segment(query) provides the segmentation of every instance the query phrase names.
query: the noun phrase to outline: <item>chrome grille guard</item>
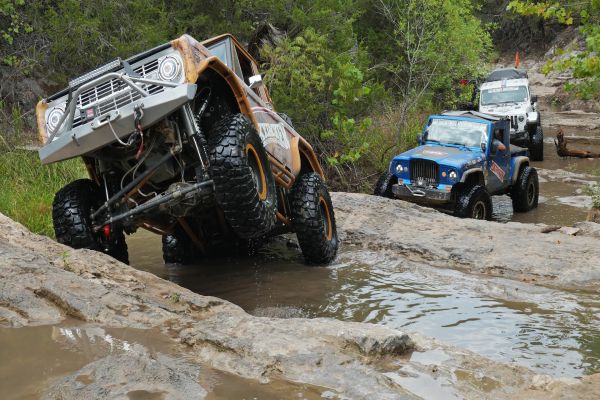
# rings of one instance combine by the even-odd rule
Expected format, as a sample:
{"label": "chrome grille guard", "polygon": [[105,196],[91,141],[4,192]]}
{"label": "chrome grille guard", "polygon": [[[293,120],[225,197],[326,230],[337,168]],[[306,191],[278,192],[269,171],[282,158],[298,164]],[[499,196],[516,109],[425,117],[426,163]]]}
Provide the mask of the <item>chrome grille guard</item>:
{"label": "chrome grille guard", "polygon": [[[114,79],[121,80],[133,90],[137,92],[143,97],[148,97],[150,94],[144,88],[136,83],[147,85],[153,85],[171,88],[177,87],[179,83],[130,76],[123,72],[112,72],[90,81],[79,87],[76,91],[69,95],[69,100],[66,107],[66,111],[59,121],[54,131],[48,133],[48,142],[52,142],[55,137],[59,136],[63,133],[72,129],[79,97],[83,92],[109,80]],[[114,93],[104,99],[109,99],[118,93]],[[64,129],[60,129],[64,124]]]}

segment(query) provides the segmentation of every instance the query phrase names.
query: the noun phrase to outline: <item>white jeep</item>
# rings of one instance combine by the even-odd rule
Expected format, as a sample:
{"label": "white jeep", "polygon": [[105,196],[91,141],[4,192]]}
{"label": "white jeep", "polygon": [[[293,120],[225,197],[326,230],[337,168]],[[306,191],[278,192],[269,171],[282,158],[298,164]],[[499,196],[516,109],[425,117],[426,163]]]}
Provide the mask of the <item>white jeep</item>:
{"label": "white jeep", "polygon": [[537,105],[537,96],[531,95],[527,73],[522,70],[508,68],[494,70],[480,87],[479,104],[479,112],[500,116],[508,116],[511,120],[511,143],[529,148],[530,158],[534,161],[543,161],[543,132]]}

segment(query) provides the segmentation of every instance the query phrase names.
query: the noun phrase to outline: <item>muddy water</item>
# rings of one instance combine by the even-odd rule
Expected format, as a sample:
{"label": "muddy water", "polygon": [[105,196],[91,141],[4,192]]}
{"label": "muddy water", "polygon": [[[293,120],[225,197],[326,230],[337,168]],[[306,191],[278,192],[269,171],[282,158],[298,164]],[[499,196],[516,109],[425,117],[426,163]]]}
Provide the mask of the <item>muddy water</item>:
{"label": "muddy water", "polygon": [[529,285],[503,279],[478,277],[450,270],[444,270],[395,259],[389,255],[363,251],[342,254],[334,266],[319,268],[303,266],[298,249],[288,249],[283,241],[272,244],[257,256],[250,258],[207,259],[200,265],[179,266],[162,264],[158,238],[145,233],[130,240],[131,265],[173,281],[198,293],[220,297],[239,305],[254,315],[280,317],[330,317],[343,320],[375,323],[431,336],[504,362],[515,362],[540,372],[554,375],[579,376],[600,371],[600,294],[568,292]]}
{"label": "muddy water", "polygon": [[[558,376],[579,376],[600,372],[600,294],[569,292],[528,285],[504,279],[477,277],[455,271],[438,269],[394,259],[393,256],[366,252],[345,253],[339,257],[337,264],[324,268],[310,268],[303,265],[298,249],[287,249],[282,241],[252,258],[205,259],[198,265],[176,266],[162,264],[160,237],[141,232],[129,239],[132,265],[173,281],[198,293],[220,297],[239,305],[254,315],[280,317],[329,317],[350,321],[371,322],[430,336],[503,362],[514,362],[542,373]],[[590,201],[584,189],[600,177],[600,160],[576,159],[558,159],[552,137],[560,127],[568,134],[579,135],[577,127],[571,122],[563,127],[556,117],[546,128],[545,161],[533,163],[540,175],[540,202],[538,208],[528,213],[513,213],[509,196],[493,197],[495,220],[501,222],[513,221],[567,226],[586,219]],[[414,353],[412,357],[420,357],[423,353]],[[587,136],[596,134],[588,129]]]}
{"label": "muddy water", "polygon": [[[174,345],[172,340],[153,330],[131,329],[110,329],[84,325],[75,321],[67,321],[57,326],[44,326],[13,329],[0,329],[0,399],[33,399],[41,396],[62,377],[69,375],[76,374],[75,384],[88,385],[95,383],[96,379],[108,379],[106,377],[78,372],[82,367],[109,355],[126,354],[132,358],[148,355],[157,360],[161,354],[169,356],[174,360],[174,371],[179,373],[178,368],[183,372],[197,377],[197,382],[207,393],[206,399],[218,400],[225,399],[278,399],[283,398],[320,399],[324,389],[312,386],[276,381],[264,384],[230,375],[193,362],[188,364],[183,346]],[[158,391],[134,389],[126,391],[126,398],[131,400],[140,399],[162,399],[166,393]],[[183,390],[178,393],[183,398],[201,398],[198,392],[187,393]],[[113,381],[97,382],[105,387],[113,384]],[[156,380],[166,379],[166,374],[161,374]],[[176,378],[172,377],[173,381],[178,384]]]}
{"label": "muddy water", "polygon": [[545,161],[531,163],[538,170],[540,183],[540,196],[538,208],[526,213],[513,213],[511,199],[507,196],[493,196],[494,220],[501,222],[514,221],[526,223],[544,223],[550,225],[570,226],[577,222],[585,220],[591,204],[591,198],[585,193],[585,188],[600,178],[600,159],[558,158],[551,138],[547,138],[545,145]]}

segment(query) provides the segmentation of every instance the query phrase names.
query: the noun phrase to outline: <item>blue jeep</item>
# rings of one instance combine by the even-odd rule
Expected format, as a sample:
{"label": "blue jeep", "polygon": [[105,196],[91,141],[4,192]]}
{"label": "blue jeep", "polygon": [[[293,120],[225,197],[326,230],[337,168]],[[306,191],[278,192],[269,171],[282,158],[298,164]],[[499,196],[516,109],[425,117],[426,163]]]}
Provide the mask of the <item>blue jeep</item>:
{"label": "blue jeep", "polygon": [[418,140],[419,146],[394,157],[387,172],[380,177],[375,188],[375,194],[438,207],[452,212],[462,218],[491,219],[492,211],[491,195],[508,194],[512,199],[514,211],[525,212],[537,207],[539,191],[537,172],[530,164],[527,150],[510,144],[510,119],[506,117],[498,117],[471,111],[453,111],[429,117],[427,124]]}

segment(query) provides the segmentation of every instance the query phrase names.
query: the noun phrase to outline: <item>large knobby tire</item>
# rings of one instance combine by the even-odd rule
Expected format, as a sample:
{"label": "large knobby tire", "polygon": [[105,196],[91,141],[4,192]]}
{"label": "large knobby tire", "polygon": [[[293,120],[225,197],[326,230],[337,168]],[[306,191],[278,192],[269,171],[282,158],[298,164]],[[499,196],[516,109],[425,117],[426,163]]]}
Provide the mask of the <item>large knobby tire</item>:
{"label": "large knobby tire", "polygon": [[190,262],[194,248],[193,243],[182,228],[178,225],[172,233],[167,235],[162,235],[162,243],[163,259],[166,264],[180,264]]}
{"label": "large knobby tire", "polygon": [[542,127],[539,125],[537,125],[533,134],[531,137],[530,145],[529,147],[531,159],[533,161],[543,161],[544,157],[544,150],[543,141],[544,139]]}
{"label": "large knobby tire", "polygon": [[57,192],[54,198],[52,212],[55,235],[58,242],[72,247],[76,249],[85,248],[103,252],[124,263],[128,263],[128,250],[124,235],[122,230],[111,232],[110,241],[107,243],[100,238],[101,233],[95,233],[92,229],[91,212],[101,204],[103,197],[99,187],[92,181],[88,179],[81,179],[70,183]]}
{"label": "large knobby tire", "polygon": [[487,190],[482,185],[476,185],[472,186],[465,186],[457,195],[455,210],[455,215],[461,218],[469,218],[485,220],[491,220],[492,214],[492,204],[491,197]]}
{"label": "large knobby tire", "polygon": [[333,207],[328,190],[319,174],[312,172],[299,176],[291,189],[290,196],[292,222],[298,238],[299,244],[307,264],[320,265],[329,263],[335,258],[338,247],[338,238]]}
{"label": "large knobby tire", "polygon": [[379,178],[375,185],[374,190],[374,195],[377,196],[389,198],[395,198],[392,191],[392,187],[395,182],[397,182],[395,175],[388,171],[385,171]]}
{"label": "large knobby tire", "polygon": [[517,179],[511,191],[512,204],[514,212],[526,212],[537,207],[539,196],[539,184],[537,172],[534,167],[527,166],[523,166],[520,171]]}
{"label": "large knobby tire", "polygon": [[222,209],[226,220],[236,235],[244,239],[254,238],[268,233],[274,226],[276,220],[277,200],[276,188],[269,160],[260,138],[251,122],[243,114],[233,114],[227,116],[213,126],[208,138],[210,164],[209,172],[214,182],[217,202]]}

